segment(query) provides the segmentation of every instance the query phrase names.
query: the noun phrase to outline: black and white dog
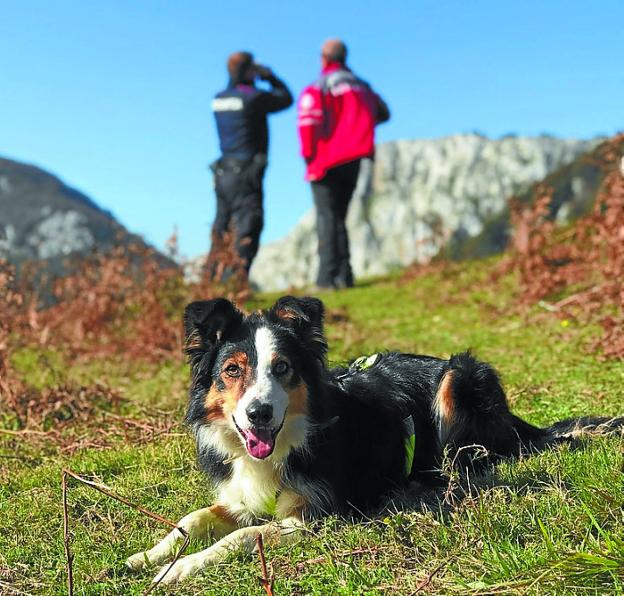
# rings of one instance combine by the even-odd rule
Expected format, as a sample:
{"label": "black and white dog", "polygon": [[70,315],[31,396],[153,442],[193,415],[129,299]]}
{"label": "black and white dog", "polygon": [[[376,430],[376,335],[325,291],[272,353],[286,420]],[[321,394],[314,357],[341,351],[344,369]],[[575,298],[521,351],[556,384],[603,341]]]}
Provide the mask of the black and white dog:
{"label": "black and white dog", "polygon": [[[482,445],[492,457],[509,456],[542,448],[573,434],[576,428],[618,427],[624,419],[587,418],[561,422],[542,430],[511,414],[496,370],[465,352],[447,359],[400,353],[386,353],[359,360],[347,369],[327,369],[326,362],[327,345],[323,331],[323,303],[317,299],[286,296],[278,300],[272,308],[246,316],[226,299],[190,303],[185,312],[186,351],[190,363],[192,380],[186,420],[196,436],[199,463],[217,488],[216,504],[186,515],[178,524],[194,538],[214,537],[217,541],[206,550],[180,558],[164,577],[164,583],[173,583],[223,559],[231,549],[253,550],[259,532],[269,544],[291,539],[305,521],[324,515],[366,511],[379,506],[388,495],[412,481],[435,475],[446,453],[465,465],[471,456],[466,446]],[[134,570],[171,559],[184,536],[176,529],[150,550],[133,555],[126,563]],[[165,565],[155,579],[161,578],[169,566]]]}

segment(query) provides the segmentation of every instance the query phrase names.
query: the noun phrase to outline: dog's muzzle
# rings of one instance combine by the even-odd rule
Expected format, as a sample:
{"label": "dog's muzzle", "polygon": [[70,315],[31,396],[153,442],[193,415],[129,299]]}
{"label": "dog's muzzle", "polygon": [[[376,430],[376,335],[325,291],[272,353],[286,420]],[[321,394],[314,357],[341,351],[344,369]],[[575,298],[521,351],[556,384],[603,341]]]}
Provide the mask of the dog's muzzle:
{"label": "dog's muzzle", "polygon": [[245,444],[246,450],[253,458],[260,459],[264,459],[268,457],[273,453],[275,446],[276,438],[283,425],[283,421],[277,426],[275,425],[273,407],[271,404],[257,400],[253,400],[245,410],[250,426],[245,428],[239,426],[233,417],[234,423]]}

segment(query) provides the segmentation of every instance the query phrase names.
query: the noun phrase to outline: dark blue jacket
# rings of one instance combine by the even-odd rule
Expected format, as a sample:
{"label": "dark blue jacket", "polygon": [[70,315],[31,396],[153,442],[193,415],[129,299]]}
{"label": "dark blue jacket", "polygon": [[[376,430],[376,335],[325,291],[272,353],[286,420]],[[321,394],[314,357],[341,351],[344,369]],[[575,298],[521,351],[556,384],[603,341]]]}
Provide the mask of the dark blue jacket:
{"label": "dark blue jacket", "polygon": [[273,75],[266,79],[271,86],[270,91],[261,90],[252,85],[240,83],[230,83],[227,89],[217,94],[212,103],[212,108],[214,112],[220,141],[222,156],[244,160],[252,159],[258,153],[268,153],[268,133],[267,114],[283,110],[291,105],[293,101],[292,95],[283,81]]}

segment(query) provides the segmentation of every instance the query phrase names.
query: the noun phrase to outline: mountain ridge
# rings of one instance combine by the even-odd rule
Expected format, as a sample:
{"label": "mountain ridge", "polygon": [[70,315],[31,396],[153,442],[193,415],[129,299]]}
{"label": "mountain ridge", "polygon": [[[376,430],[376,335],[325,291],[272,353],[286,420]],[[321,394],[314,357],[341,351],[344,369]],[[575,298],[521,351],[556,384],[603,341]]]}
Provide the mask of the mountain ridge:
{"label": "mountain ridge", "polygon": [[[53,277],[64,274],[68,271],[67,259],[97,251],[106,252],[117,246],[135,245],[151,249],[141,237],[128,231],[109,210],[103,208],[86,194],[67,184],[58,176],[38,166],[0,156],[0,256],[19,268],[26,262],[38,262],[45,273]],[[159,258],[166,258],[155,251]]]}

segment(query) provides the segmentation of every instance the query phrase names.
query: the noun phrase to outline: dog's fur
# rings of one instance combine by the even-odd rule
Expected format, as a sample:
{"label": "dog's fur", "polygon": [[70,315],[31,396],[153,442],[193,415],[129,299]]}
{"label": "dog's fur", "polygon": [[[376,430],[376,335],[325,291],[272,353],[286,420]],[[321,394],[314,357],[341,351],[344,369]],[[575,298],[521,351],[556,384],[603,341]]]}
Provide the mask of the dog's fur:
{"label": "dog's fur", "polygon": [[[435,479],[446,453],[462,466],[473,465],[469,446],[482,445],[491,457],[511,456],[543,448],[574,433],[577,428],[603,425],[611,429],[623,423],[624,419],[590,418],[560,422],[545,430],[533,426],[511,414],[496,370],[465,352],[446,359],[399,353],[383,353],[369,368],[327,369],[326,362],[327,345],[323,332],[323,304],[317,299],[286,296],[268,310],[245,316],[225,299],[191,303],[185,311],[186,352],[190,363],[192,380],[186,420],[196,436],[199,464],[217,488],[216,504],[187,515],[178,524],[193,537],[215,537],[217,542],[203,551],[181,558],[165,575],[166,564],[155,578],[171,584],[219,561],[232,549],[253,550],[259,532],[269,544],[290,539],[304,521],[328,514],[360,512],[379,506],[387,495],[415,480]],[[131,556],[126,563],[133,569],[141,569],[146,563],[161,563],[172,557],[183,536],[176,529],[152,549]],[[416,437],[413,463],[408,467],[406,445],[408,435]],[[404,422],[411,420],[413,431]]]}

